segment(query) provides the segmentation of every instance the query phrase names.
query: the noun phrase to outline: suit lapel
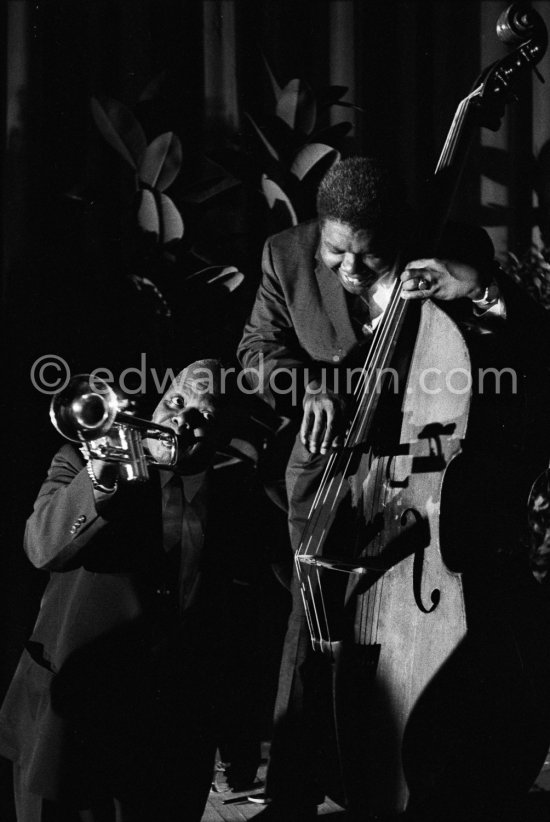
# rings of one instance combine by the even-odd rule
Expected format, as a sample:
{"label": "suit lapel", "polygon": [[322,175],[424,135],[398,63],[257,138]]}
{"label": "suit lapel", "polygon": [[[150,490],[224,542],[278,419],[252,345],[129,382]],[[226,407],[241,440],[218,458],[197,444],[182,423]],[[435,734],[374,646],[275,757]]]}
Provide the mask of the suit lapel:
{"label": "suit lapel", "polygon": [[323,305],[335,331],[335,336],[345,350],[349,350],[356,345],[358,338],[354,331],[349,314],[345,292],[336,275],[327,268],[320,258],[317,251],[316,256],[315,273]]}

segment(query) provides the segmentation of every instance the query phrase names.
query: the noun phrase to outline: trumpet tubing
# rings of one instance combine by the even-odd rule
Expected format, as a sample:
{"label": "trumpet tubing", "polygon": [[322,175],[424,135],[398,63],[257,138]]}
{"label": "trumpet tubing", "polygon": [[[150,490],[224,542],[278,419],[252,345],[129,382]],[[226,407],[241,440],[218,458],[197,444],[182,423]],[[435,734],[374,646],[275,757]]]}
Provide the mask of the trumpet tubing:
{"label": "trumpet tubing", "polygon": [[76,375],[68,384],[65,389],[54,396],[50,406],[50,418],[55,428],[66,439],[83,445],[89,457],[119,463],[125,480],[130,482],[143,481],[149,478],[149,465],[168,468],[176,464],[178,453],[177,436],[170,428],[134,416],[122,410],[123,403],[105,381],[90,375]]}

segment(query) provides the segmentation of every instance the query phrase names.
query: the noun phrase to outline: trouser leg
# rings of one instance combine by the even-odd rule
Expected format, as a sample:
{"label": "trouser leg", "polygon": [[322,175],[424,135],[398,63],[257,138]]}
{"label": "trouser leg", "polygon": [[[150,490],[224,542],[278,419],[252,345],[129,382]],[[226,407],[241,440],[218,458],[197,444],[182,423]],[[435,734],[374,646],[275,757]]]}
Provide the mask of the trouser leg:
{"label": "trouser leg", "polygon": [[266,782],[266,793],[273,799],[294,804],[318,804],[323,801],[327,789],[326,778],[332,740],[331,681],[330,661],[322,655],[312,651],[310,639],[297,579],[294,575],[292,585],[293,605],[284,645],[274,715],[273,736]]}
{"label": "trouser leg", "polygon": [[43,816],[43,806],[44,798],[38,795],[31,793],[28,789],[23,778],[22,770],[18,763],[13,763],[13,782],[14,800],[17,822],[42,822]]}
{"label": "trouser leg", "polygon": [[[331,662],[318,652],[313,652],[298,578],[294,567],[291,582],[292,604],[283,649],[275,707],[272,746],[266,781],[266,793],[273,799],[292,803],[315,804],[322,802],[326,791],[326,772],[332,740],[331,681]],[[326,459],[309,455],[298,439],[287,467],[287,485],[289,500],[289,523],[292,548],[296,551]]]}

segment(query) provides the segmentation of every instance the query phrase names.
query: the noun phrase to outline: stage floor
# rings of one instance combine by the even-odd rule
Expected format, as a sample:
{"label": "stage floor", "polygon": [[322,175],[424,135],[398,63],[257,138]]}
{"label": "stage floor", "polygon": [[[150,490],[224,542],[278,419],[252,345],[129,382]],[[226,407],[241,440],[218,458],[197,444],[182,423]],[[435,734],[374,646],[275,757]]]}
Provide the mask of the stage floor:
{"label": "stage floor", "polygon": [[[215,789],[211,790],[207,805],[201,822],[241,822],[252,819],[259,814],[266,805],[249,800],[262,798],[269,744],[265,742],[262,747],[262,763],[258,770],[256,782],[247,791],[236,793],[228,788],[224,778],[223,769],[216,770],[213,782]],[[517,822],[547,822],[550,818],[550,752],[530,795],[526,818]],[[346,811],[334,802],[327,798],[324,804],[318,807],[318,816],[324,817],[327,822],[346,822]]]}
{"label": "stage floor", "polygon": [[[262,745],[262,763],[258,770],[255,783],[243,792],[235,792],[229,789],[224,776],[223,768],[218,759],[213,781],[213,785],[203,817],[201,822],[241,822],[252,819],[260,813],[266,806],[262,801],[269,748],[269,743],[265,741]],[[331,820],[345,820],[345,810],[328,798],[318,809],[318,815],[327,817]]]}

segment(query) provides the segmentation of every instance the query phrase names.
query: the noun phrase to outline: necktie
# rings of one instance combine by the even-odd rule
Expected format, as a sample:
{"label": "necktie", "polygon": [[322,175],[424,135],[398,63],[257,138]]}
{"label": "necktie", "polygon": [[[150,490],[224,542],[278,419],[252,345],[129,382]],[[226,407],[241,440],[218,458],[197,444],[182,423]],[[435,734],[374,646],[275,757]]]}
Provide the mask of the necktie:
{"label": "necktie", "polygon": [[165,552],[169,554],[177,547],[181,546],[182,534],[182,523],[184,503],[183,490],[181,480],[177,475],[173,474],[167,480],[163,487],[162,505],[163,511],[163,540]]}
{"label": "necktie", "polygon": [[180,604],[183,610],[193,603],[200,577],[199,569],[204,539],[204,535],[199,501],[196,496],[191,503],[187,502],[182,525],[182,545],[179,582]]}
{"label": "necktie", "polygon": [[164,548],[166,553],[170,588],[177,592],[179,606],[183,611],[192,604],[199,578],[199,565],[204,540],[203,525],[205,511],[203,477],[195,477],[183,478],[174,474],[165,483],[163,490],[163,524]]}

